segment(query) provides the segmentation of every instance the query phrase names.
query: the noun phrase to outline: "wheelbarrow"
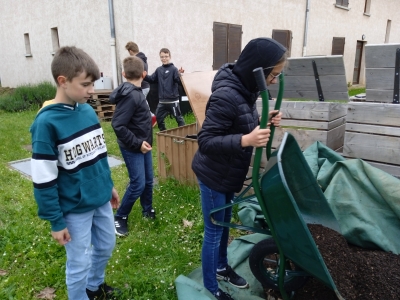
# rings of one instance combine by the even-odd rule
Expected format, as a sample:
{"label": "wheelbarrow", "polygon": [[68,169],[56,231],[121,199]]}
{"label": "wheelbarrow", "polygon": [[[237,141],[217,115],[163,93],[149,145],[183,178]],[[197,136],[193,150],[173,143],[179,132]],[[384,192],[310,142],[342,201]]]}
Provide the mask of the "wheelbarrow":
{"label": "wheelbarrow", "polygon": [[[264,287],[280,291],[284,300],[292,299],[296,290],[300,289],[310,277],[314,277],[333,290],[339,299],[344,299],[340,294],[314,241],[306,224],[319,224],[334,230],[340,233],[339,225],[330,208],[327,201],[309,167],[294,137],[290,133],[285,134],[279,147],[271,155],[271,147],[275,128],[272,124],[269,142],[266,146],[266,153],[268,161],[264,171],[259,175],[262,148],[257,148],[255,154],[252,175],[252,183],[229,204],[215,209],[210,212],[210,216],[214,224],[266,234],[273,237],[262,241],[255,245],[249,257],[250,267],[254,275]],[[217,221],[212,218],[212,213],[243,202],[257,203],[261,208],[265,221],[266,227],[253,227]],[[263,109],[259,128],[266,128],[268,117],[268,93],[262,68],[258,68],[253,71],[261,93]],[[279,77],[279,90],[275,110],[280,110],[284,87],[284,76],[282,73]],[[255,194],[245,196],[252,186]]]}

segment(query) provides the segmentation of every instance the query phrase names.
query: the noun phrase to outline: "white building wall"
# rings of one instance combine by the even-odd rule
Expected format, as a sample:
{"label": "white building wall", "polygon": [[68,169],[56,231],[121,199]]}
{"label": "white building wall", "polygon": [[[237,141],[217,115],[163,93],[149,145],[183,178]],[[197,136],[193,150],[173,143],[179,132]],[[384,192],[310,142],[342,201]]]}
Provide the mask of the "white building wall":
{"label": "white building wall", "polygon": [[[170,49],[173,63],[178,67],[182,66],[186,72],[211,70],[213,62],[213,22],[218,22],[242,25],[242,48],[253,38],[261,36],[271,37],[273,29],[284,29],[291,30],[293,35],[291,57],[302,57],[305,20],[306,0],[284,0],[280,1],[264,0],[159,0],[114,0],[114,14],[116,32],[118,65],[128,54],[124,45],[129,41],[134,41],[148,57],[150,74],[161,64],[158,55],[160,49],[165,47]],[[60,45],[74,45],[83,49],[92,56],[105,76],[112,76],[109,11],[107,0],[18,0],[0,0],[2,15],[0,19],[0,76],[2,85],[12,87],[22,84],[39,82],[45,80],[52,80],[50,66],[53,57],[52,52],[51,27],[58,27]],[[375,44],[384,43],[387,19],[392,19],[390,43],[400,42],[400,0],[371,0],[370,16],[363,15],[365,0],[350,0],[349,11],[335,7],[335,0],[310,0],[309,25],[307,48],[307,55],[331,55],[332,37],[346,37],[344,58],[348,83],[352,81],[356,46],[356,41],[361,39],[362,34],[366,34],[366,42]],[[25,57],[24,33],[29,33],[32,53],[32,57]]]}

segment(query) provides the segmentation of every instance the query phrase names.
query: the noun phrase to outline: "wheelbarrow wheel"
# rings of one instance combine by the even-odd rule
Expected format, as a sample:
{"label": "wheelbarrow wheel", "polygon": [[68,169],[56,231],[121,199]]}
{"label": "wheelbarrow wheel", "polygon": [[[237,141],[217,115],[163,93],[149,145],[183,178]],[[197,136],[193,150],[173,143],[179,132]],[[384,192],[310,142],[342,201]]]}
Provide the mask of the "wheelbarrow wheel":
{"label": "wheelbarrow wheel", "polygon": [[[279,253],[278,248],[275,242],[271,237],[258,243],[253,248],[249,257],[249,264],[252,272],[255,277],[262,285],[264,289],[271,289],[279,291],[278,279],[279,271]],[[297,290],[304,286],[310,276],[299,276],[298,272],[302,270],[291,261],[287,259],[286,264],[286,268],[284,282],[284,290],[289,293]]]}

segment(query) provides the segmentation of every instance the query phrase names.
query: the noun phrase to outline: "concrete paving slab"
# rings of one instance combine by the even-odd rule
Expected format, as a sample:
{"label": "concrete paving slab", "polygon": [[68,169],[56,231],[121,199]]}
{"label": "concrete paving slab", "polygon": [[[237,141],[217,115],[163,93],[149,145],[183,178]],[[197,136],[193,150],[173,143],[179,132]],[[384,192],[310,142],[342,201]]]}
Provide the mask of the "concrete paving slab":
{"label": "concrete paving slab", "polygon": [[[10,168],[14,169],[18,171],[23,175],[28,178],[31,179],[31,166],[30,162],[31,158],[27,158],[22,160],[14,161],[8,163],[10,167]],[[115,167],[125,163],[123,161],[117,158],[112,156],[108,156],[108,162],[110,166],[111,167]]]}

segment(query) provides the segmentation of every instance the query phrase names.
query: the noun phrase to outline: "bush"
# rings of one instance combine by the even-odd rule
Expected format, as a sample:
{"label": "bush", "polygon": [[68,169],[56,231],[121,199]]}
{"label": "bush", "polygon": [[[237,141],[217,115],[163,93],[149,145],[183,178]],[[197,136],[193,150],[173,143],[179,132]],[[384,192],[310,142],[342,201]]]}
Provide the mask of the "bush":
{"label": "bush", "polygon": [[42,105],[44,101],[49,100],[54,98],[56,93],[56,87],[50,82],[43,82],[36,85],[27,85],[19,86],[10,93],[6,93],[0,96],[0,109],[9,112],[15,112],[29,110],[36,110]]}

